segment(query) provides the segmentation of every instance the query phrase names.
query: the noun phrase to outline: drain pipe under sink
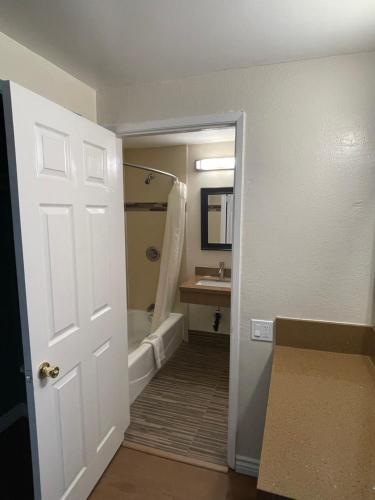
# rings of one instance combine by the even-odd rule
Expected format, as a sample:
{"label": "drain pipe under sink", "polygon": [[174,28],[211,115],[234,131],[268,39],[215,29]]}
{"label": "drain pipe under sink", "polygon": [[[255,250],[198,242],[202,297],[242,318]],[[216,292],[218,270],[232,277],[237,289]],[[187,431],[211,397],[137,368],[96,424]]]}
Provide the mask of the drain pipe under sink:
{"label": "drain pipe under sink", "polygon": [[217,332],[219,328],[219,326],[222,316],[219,305],[216,309],[216,310],[213,316],[213,319],[212,326],[215,332]]}

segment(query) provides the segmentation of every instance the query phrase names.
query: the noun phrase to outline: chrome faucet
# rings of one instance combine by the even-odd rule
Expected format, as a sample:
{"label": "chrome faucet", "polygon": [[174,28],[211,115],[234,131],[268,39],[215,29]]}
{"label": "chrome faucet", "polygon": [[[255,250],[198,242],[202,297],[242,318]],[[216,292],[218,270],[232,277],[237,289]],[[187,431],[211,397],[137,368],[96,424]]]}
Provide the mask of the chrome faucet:
{"label": "chrome faucet", "polygon": [[219,280],[224,280],[225,263],[222,261],[220,262],[219,263],[219,267],[218,274]]}

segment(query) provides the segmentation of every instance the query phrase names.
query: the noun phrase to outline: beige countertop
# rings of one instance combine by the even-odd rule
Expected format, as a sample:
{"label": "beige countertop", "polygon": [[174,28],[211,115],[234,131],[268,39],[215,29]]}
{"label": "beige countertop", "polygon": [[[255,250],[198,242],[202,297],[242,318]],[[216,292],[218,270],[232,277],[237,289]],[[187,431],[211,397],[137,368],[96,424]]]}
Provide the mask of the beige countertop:
{"label": "beige countertop", "polygon": [[197,282],[201,280],[207,279],[207,276],[195,275],[179,286],[180,290],[192,290],[197,293],[205,293],[209,292],[210,294],[219,295],[224,295],[231,296],[231,288],[227,287],[212,286],[206,285],[196,285]]}
{"label": "beige countertop", "polygon": [[228,287],[224,287],[204,285],[196,285],[197,282],[202,279],[206,279],[206,276],[196,274],[187,281],[179,286],[180,294],[180,301],[184,303],[228,307],[230,307],[231,299],[231,289]]}
{"label": "beige countertop", "polygon": [[375,367],[370,356],[280,345],[275,345],[270,389],[258,484],[258,489],[299,500],[310,499],[349,500],[375,499]]}

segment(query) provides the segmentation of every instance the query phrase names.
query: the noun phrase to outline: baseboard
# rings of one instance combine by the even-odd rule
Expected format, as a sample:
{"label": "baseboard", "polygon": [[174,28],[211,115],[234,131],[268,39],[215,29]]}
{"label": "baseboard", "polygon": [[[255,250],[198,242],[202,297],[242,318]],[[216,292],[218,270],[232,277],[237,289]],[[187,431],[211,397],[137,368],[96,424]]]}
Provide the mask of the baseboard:
{"label": "baseboard", "polygon": [[242,474],[248,475],[254,477],[258,477],[260,461],[252,458],[240,455],[236,455],[235,471]]}

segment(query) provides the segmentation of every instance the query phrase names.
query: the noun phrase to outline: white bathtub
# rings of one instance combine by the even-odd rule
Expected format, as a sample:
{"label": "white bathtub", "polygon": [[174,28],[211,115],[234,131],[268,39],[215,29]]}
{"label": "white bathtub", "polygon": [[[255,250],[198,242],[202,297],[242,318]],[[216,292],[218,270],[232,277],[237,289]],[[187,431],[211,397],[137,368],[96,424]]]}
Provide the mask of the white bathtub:
{"label": "white bathtub", "polygon": [[[128,358],[130,405],[136,399],[157,372],[152,346],[149,344],[141,344],[142,340],[150,333],[150,325],[149,316],[147,312],[139,310],[128,310],[128,343],[129,353]],[[154,333],[162,337],[166,358],[169,359],[181,343],[183,339],[184,327],[183,314],[171,313],[169,317],[163,323]]]}

